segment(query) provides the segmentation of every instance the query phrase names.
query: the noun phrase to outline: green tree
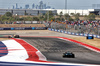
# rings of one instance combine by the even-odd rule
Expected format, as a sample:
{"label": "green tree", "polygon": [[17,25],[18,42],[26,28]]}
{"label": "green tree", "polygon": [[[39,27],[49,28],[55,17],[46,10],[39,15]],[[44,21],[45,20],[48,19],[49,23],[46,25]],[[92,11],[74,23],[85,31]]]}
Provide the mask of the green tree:
{"label": "green tree", "polygon": [[75,20],[78,21],[79,19],[80,14],[78,13],[73,16],[75,16]]}
{"label": "green tree", "polygon": [[46,21],[48,17],[48,11],[44,16],[43,20]]}
{"label": "green tree", "polygon": [[80,13],[75,14],[79,17],[80,17]]}
{"label": "green tree", "polygon": [[39,18],[37,17],[32,17],[32,20],[35,21],[39,21]]}
{"label": "green tree", "polygon": [[10,17],[12,17],[12,13],[8,12],[7,13],[6,11],[5,16]]}
{"label": "green tree", "polygon": [[77,16],[75,16],[75,20],[78,21],[79,19],[79,17]]}
{"label": "green tree", "polygon": [[69,18],[69,21],[73,21],[75,20],[70,17]]}
{"label": "green tree", "polygon": [[19,18],[19,21],[24,21],[24,20],[23,16],[22,18]]}
{"label": "green tree", "polygon": [[2,21],[2,22],[9,21],[10,18],[4,15],[1,17]]}
{"label": "green tree", "polygon": [[53,11],[48,11],[45,15],[43,19],[44,20],[46,21],[47,20],[51,21],[49,20],[55,15],[51,12]]}
{"label": "green tree", "polygon": [[14,21],[14,17],[12,17],[12,13],[8,12],[7,12],[2,16],[0,17],[2,18],[0,18],[3,23],[5,22],[9,22]]}
{"label": "green tree", "polygon": [[52,17],[49,19],[54,21],[55,19],[56,18]]}
{"label": "green tree", "polygon": [[43,21],[44,17],[44,15],[43,14],[39,14],[39,21]]}
{"label": "green tree", "polygon": [[51,12],[53,11],[49,11],[49,21],[55,18],[53,18],[54,14]]}
{"label": "green tree", "polygon": [[76,14],[72,13],[71,12],[71,16],[74,16]]}
{"label": "green tree", "polygon": [[65,16],[65,20],[68,20],[68,22],[70,17],[69,14],[66,13],[64,16]]}
{"label": "green tree", "polygon": [[32,21],[32,17],[31,17],[27,16],[29,17],[24,17],[24,21]]}
{"label": "green tree", "polygon": [[62,21],[62,17],[63,13],[61,10],[59,17],[60,15],[60,21]]}
{"label": "green tree", "polygon": [[88,15],[88,20],[91,21],[95,20],[95,14],[92,13]]}
{"label": "green tree", "polygon": [[56,18],[56,21],[60,21],[60,18]]}
{"label": "green tree", "polygon": [[86,15],[84,15],[84,20],[88,20],[88,16]]}

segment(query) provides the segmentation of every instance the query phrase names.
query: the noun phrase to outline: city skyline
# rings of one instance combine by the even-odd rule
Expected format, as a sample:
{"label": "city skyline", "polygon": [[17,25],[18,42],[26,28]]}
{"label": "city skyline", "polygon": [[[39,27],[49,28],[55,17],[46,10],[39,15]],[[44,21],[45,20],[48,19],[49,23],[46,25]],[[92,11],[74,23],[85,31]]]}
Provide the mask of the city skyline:
{"label": "city skyline", "polygon": [[53,8],[50,6],[49,6],[41,0],[39,3],[39,4],[32,3],[34,4],[31,5],[27,4],[26,3],[24,7],[20,6],[19,7],[17,2],[15,5],[12,5],[12,8],[9,9],[55,9]]}
{"label": "city skyline", "polygon": [[[67,0],[67,9],[92,9],[93,7],[96,8],[100,8],[98,5],[100,4],[100,0]],[[12,9],[15,5],[16,7],[16,3],[17,3],[19,8],[25,8],[25,5],[28,4],[29,4],[29,5],[32,9],[32,4],[35,3],[33,4],[38,5],[41,0],[13,0],[15,1],[11,0],[0,0],[0,8],[3,8],[6,9],[4,8],[8,9],[6,8]],[[51,8],[60,9],[65,9],[65,0],[42,0],[45,4],[46,2],[46,5],[53,7]]]}

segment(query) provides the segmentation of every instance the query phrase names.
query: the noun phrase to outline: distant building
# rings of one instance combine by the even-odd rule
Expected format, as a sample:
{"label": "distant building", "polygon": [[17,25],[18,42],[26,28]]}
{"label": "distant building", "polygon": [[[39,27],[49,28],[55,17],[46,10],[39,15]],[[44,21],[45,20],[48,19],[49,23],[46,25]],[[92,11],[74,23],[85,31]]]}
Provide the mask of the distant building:
{"label": "distant building", "polygon": [[46,9],[46,4],[43,4],[43,9]]}
{"label": "distant building", "polygon": [[54,9],[56,8],[51,8]]}
{"label": "distant building", "polygon": [[18,9],[18,4],[16,2],[16,9]]}
{"label": "distant building", "polygon": [[[35,5],[34,2],[31,6],[31,10],[32,9],[55,9],[50,7],[52,6],[46,6],[48,5],[42,2],[44,1],[40,1],[38,5]],[[13,4],[12,9],[29,9],[30,9],[30,8],[29,4],[26,4],[25,7],[21,8],[23,7],[21,6],[18,8],[18,3],[16,3],[15,7]],[[10,9],[9,6],[8,9]],[[98,6],[99,8],[99,5]]]}
{"label": "distant building", "polygon": [[0,15],[4,15],[6,12],[10,12],[14,15],[17,15],[15,14],[20,15],[25,15],[26,12],[28,15],[36,15],[36,16],[40,14],[40,13],[43,14],[47,13],[48,11],[52,11],[52,13],[57,14],[59,15],[61,11],[63,14],[63,15],[67,13],[70,15],[72,14],[70,13],[78,14],[76,13],[80,13],[80,15],[89,15],[90,13],[94,13],[96,15],[100,15],[100,9],[94,9],[80,10],[68,9],[69,10],[63,9],[0,9]]}
{"label": "distant building", "polygon": [[7,12],[12,12],[10,13],[14,12],[10,9],[0,9],[0,15],[3,15]]}
{"label": "distant building", "polygon": [[13,4],[12,9],[15,9],[14,5]]}
{"label": "distant building", "polygon": [[19,8],[22,9],[22,7]]}
{"label": "distant building", "polygon": [[43,9],[43,1],[40,1],[39,8],[39,9]]}
{"label": "distant building", "polygon": [[14,15],[17,15],[15,14],[20,15],[25,15],[26,12],[28,15],[35,15],[36,16],[40,14],[40,13],[43,14],[47,13],[48,11],[52,11],[52,13],[57,14],[57,10],[53,10],[41,9],[0,9],[0,15],[4,15],[6,12],[10,12]]}
{"label": "distant building", "polygon": [[77,14],[78,13],[81,15],[89,15],[90,13],[94,13],[96,15],[100,15],[100,9],[93,9],[81,10],[69,9],[68,10],[64,9],[57,9],[57,13],[60,14],[61,11],[63,14],[63,15],[67,13],[67,14],[71,15],[71,13]]}
{"label": "distant building", "polygon": [[25,9],[29,9],[29,4],[26,4],[25,7]]}
{"label": "distant building", "polygon": [[32,7],[33,10],[35,8],[35,4],[33,2]]}
{"label": "distant building", "polygon": [[36,5],[36,9],[39,9],[39,7],[40,6]]}
{"label": "distant building", "polygon": [[52,7],[48,6],[47,5],[46,9],[50,9]]}

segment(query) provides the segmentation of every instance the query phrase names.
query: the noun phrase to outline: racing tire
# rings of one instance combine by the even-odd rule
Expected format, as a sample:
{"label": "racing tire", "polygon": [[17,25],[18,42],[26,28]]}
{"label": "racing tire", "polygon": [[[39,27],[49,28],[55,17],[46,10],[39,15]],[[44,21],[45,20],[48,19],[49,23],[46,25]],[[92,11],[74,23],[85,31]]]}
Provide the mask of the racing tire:
{"label": "racing tire", "polygon": [[18,35],[14,36],[14,38],[21,38],[19,37],[21,36]]}

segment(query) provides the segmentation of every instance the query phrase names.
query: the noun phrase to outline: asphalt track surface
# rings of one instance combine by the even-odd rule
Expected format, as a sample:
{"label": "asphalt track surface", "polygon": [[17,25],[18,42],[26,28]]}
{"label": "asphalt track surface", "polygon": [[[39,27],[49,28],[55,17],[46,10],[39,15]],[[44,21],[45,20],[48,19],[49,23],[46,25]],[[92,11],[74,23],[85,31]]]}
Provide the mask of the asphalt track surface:
{"label": "asphalt track surface", "polygon": [[[24,38],[20,38],[22,39],[29,43],[30,44],[35,47],[42,52],[45,57],[46,57],[48,61],[60,62],[71,63],[75,63],[90,64],[99,64],[100,66],[100,53],[98,53],[86,48],[85,47],[75,43],[68,41],[60,39],[54,38],[50,38],[36,37],[22,37]],[[67,52],[65,51],[70,51],[74,53],[75,54],[75,58],[63,58],[62,56],[64,52]]]}

